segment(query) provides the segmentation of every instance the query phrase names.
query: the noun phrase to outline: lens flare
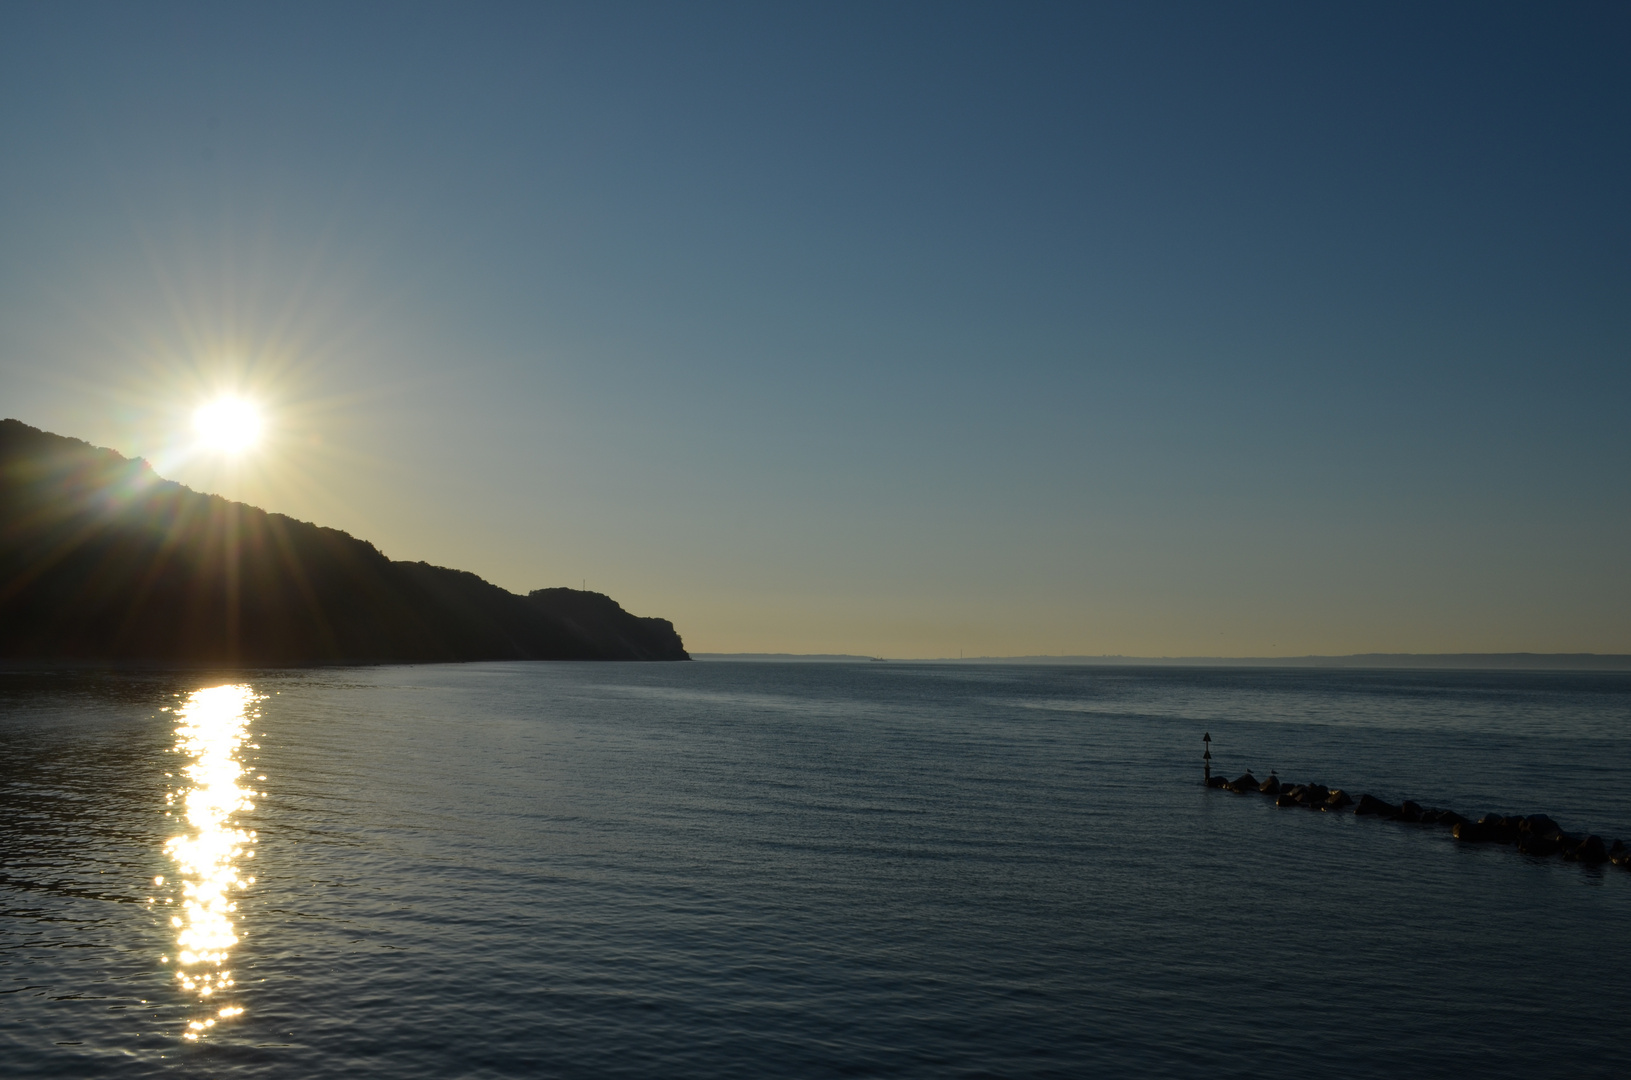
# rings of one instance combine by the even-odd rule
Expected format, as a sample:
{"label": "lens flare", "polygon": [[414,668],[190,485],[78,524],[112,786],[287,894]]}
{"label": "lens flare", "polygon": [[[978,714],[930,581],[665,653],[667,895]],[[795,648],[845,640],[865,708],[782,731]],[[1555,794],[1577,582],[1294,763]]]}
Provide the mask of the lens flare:
{"label": "lens flare", "polygon": [[228,396],[216,399],[198,408],[194,414],[194,427],[202,443],[209,448],[228,453],[239,453],[253,447],[259,440],[263,426],[260,410],[254,403],[242,398]]}
{"label": "lens flare", "polygon": [[179,911],[169,919],[176,932],[175,977],[182,989],[196,997],[209,1013],[189,1022],[183,1037],[192,1041],[209,1032],[219,1019],[240,1015],[243,1008],[218,1001],[235,985],[228,963],[232,947],[238,943],[234,922],[237,905],[232,896],[255,881],[239,874],[238,860],[251,856],[256,833],[235,826],[234,816],[253,809],[250,797],[256,793],[238,783],[246,770],[240,758],[259,697],[248,685],[226,685],[193,692],[176,711],[175,751],[192,760],[181,771],[188,784],[166,798],[171,806],[179,796],[182,816],[189,831],[170,837],[164,850],[176,866],[180,889]]}

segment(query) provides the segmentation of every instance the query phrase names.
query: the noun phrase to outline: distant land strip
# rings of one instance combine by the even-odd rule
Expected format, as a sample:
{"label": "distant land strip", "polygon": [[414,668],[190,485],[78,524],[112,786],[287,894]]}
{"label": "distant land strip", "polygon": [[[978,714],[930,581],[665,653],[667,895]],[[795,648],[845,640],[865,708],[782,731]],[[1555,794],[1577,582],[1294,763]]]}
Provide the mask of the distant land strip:
{"label": "distant land strip", "polygon": [[697,660],[758,662],[867,662],[875,659],[889,659],[900,663],[1054,665],[1054,666],[1166,666],[1166,667],[1300,668],[1300,669],[1428,669],[1428,670],[1631,671],[1631,654],[1594,654],[1594,653],[1366,653],[1323,657],[1321,654],[1295,657],[1138,657],[1120,655],[1087,656],[1087,655],[968,656],[959,658],[896,659],[874,657],[858,654],[692,653]]}
{"label": "distant land strip", "polygon": [[868,662],[878,659],[870,656],[857,654],[807,654],[785,653],[710,653],[692,652],[691,656],[693,660],[702,661],[794,662],[807,663],[835,663]]}
{"label": "distant land strip", "polygon": [[1338,656],[1313,655],[1293,657],[1224,657],[1038,656],[977,658],[976,662],[1001,663],[1131,666],[1209,666],[1232,667],[1423,669],[1450,670],[1519,670],[1622,671],[1631,670],[1631,655],[1619,654],[1514,652],[1507,653],[1369,653]]}

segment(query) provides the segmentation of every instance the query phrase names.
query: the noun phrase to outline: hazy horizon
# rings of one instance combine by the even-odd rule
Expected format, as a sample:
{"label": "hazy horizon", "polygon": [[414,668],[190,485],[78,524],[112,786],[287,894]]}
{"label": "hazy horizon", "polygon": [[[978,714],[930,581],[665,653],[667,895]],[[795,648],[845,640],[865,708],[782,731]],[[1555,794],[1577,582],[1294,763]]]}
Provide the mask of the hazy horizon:
{"label": "hazy horizon", "polygon": [[927,657],[878,657],[854,654],[722,653],[692,653],[692,659],[702,661],[870,662],[875,661],[946,664],[1031,664],[1041,666],[1156,666],[1283,667],[1288,668],[1481,670],[1582,672],[1631,670],[1631,654],[1535,653],[1471,653],[1449,654],[1414,653],[1281,656],[1272,657],[1079,655],[1034,655]]}
{"label": "hazy horizon", "polygon": [[[1628,13],[1624,6],[1102,6],[622,4],[452,7],[8,6],[0,27],[0,414],[150,461],[166,479],[351,533],[396,558],[466,569],[513,591],[587,584],[635,613],[671,619],[692,652],[969,656],[1305,657],[1382,653],[1631,653],[1631,424],[1631,268]],[[193,410],[223,391],[257,400],[266,437],[239,457],[200,452],[190,441]]]}

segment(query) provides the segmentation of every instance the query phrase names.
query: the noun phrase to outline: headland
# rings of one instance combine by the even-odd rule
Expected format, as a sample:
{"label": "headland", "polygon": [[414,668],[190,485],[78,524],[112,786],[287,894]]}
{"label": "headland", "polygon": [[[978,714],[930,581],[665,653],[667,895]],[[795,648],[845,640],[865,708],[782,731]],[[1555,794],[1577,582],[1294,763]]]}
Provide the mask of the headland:
{"label": "headland", "polygon": [[18,662],[202,664],[257,666],[505,660],[688,660],[682,640],[669,620],[634,616],[604,594],[556,587],[516,595],[466,571],[387,558],[374,545],[343,532],[197,491],[158,477],[146,462],[8,419],[0,421],[0,660]]}

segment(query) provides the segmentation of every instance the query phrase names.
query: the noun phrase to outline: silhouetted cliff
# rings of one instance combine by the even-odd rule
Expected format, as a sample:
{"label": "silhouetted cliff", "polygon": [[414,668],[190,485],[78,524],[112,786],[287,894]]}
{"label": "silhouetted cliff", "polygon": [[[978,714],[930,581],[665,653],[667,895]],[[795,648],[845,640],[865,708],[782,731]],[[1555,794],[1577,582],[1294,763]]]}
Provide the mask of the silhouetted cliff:
{"label": "silhouetted cliff", "polygon": [[9,420],[0,421],[0,658],[291,665],[318,663],[425,662],[495,659],[689,659],[670,621],[632,616],[603,594],[548,588],[522,598],[463,571],[389,560],[372,545],[340,532],[188,489],[157,477],[146,463]]}

